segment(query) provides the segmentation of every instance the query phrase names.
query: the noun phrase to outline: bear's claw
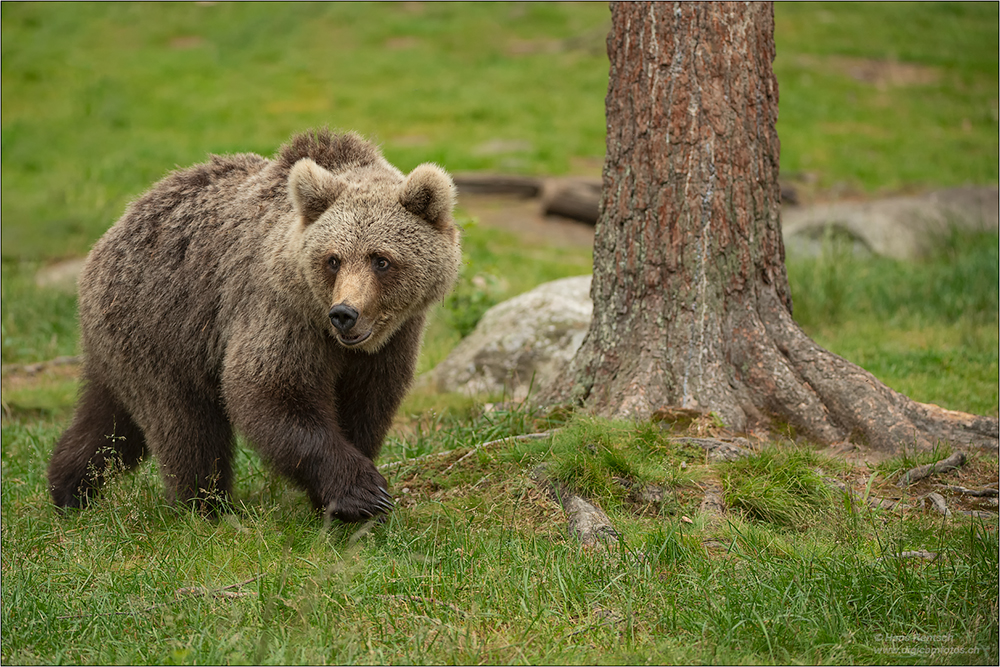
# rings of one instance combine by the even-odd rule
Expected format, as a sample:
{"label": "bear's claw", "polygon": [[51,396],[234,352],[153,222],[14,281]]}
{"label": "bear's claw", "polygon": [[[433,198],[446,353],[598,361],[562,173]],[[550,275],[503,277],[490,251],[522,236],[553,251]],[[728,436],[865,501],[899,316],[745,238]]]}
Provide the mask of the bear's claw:
{"label": "bear's claw", "polygon": [[376,493],[371,493],[363,502],[360,498],[333,500],[326,505],[325,514],[346,522],[353,522],[364,521],[373,517],[390,513],[394,509],[395,505],[391,495],[383,487],[379,486]]}

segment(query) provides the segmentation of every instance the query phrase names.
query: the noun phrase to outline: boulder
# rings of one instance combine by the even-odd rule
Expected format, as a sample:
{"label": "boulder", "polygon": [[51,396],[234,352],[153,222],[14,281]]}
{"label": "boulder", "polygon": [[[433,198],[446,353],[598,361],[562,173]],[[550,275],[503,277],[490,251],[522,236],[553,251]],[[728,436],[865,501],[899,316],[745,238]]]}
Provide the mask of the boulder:
{"label": "boulder", "polygon": [[582,343],[589,327],[593,308],[589,295],[591,280],[590,275],[562,279],[543,284],[530,291],[498,304],[486,312],[473,332],[459,343],[449,356],[422,379],[422,383],[430,383],[439,391],[458,392],[473,395],[505,394],[507,398],[519,401],[545,387],[571,360]]}
{"label": "boulder", "polygon": [[902,196],[862,202],[840,202],[799,207],[785,206],[782,210],[782,226],[785,245],[789,255],[818,255],[829,227],[854,239],[856,249],[898,259],[914,259],[928,254],[952,228],[973,231],[996,231],[998,227],[998,189],[994,187],[966,187],[932,192],[918,196]]}

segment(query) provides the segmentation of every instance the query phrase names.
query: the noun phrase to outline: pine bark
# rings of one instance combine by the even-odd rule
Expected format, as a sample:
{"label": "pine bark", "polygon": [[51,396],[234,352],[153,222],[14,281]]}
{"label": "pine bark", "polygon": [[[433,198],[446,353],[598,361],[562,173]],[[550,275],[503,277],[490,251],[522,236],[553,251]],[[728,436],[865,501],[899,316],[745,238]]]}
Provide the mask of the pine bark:
{"label": "pine bark", "polygon": [[572,402],[608,417],[646,418],[662,407],[677,406],[715,412],[737,432],[781,419],[812,439],[831,443],[851,439],[887,453],[904,448],[930,448],[938,439],[997,448],[997,420],[952,412],[917,403],[885,386],[869,373],[814,344],[793,321],[780,224],[778,88],[772,67],[775,52],[771,3],[634,3],[612,3],[612,29],[608,39],[610,78],[606,101],[607,135],[600,218],[596,229],[592,293],[594,313],[589,333],[565,376],[543,401]]}

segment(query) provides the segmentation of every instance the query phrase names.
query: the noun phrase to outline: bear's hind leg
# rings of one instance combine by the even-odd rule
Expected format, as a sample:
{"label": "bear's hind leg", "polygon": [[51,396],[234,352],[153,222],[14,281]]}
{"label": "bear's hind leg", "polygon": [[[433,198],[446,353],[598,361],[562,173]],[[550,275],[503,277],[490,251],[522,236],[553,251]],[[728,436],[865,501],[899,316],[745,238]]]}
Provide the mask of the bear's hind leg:
{"label": "bear's hind leg", "polygon": [[229,499],[232,485],[232,459],[234,451],[234,434],[224,411],[210,400],[193,400],[189,396],[181,407],[176,399],[171,401],[169,420],[155,424],[148,430],[150,445],[157,459],[170,501],[180,503],[190,503],[203,512],[214,514],[223,509]]}
{"label": "bear's hind leg", "polygon": [[55,447],[48,470],[49,487],[55,504],[60,507],[79,507],[87,505],[92,497],[108,478],[117,471],[133,469],[146,455],[146,446],[143,432],[135,423],[129,413],[105,386],[97,382],[86,382],[72,422]]}

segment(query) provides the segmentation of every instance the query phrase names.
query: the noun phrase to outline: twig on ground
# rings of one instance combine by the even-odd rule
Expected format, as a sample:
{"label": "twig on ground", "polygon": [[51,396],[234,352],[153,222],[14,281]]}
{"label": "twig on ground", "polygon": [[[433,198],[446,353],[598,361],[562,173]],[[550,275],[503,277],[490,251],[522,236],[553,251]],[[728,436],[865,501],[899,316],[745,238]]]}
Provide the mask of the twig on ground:
{"label": "twig on ground", "polygon": [[[507,436],[475,445],[465,454],[446,468],[446,472],[463,460],[474,453],[481,450],[501,443],[540,439],[550,436],[555,431],[546,431],[537,433],[525,434],[514,436]],[[377,469],[388,471],[409,464],[419,464],[433,458],[448,457],[464,448],[457,448],[452,450],[427,454],[417,457],[400,461],[395,461],[379,465]]]}
{"label": "twig on ground", "polygon": [[178,589],[174,593],[179,596],[184,595],[195,597],[208,596],[226,598],[233,598],[244,597],[250,595],[257,595],[252,591],[234,591],[233,589],[241,588],[259,579],[263,575],[259,575],[243,582],[215,589],[207,589],[203,587],[187,587]]}
{"label": "twig on ground", "polygon": [[879,562],[888,559],[921,559],[934,561],[939,557],[938,553],[926,551],[927,550],[916,550],[914,551],[905,551],[898,554],[888,554],[881,557],[877,558],[875,562]]}
{"label": "twig on ground", "polygon": [[416,602],[430,603],[446,607],[458,614],[464,616],[468,614],[465,611],[452,604],[438,600],[434,598],[428,597],[400,594],[377,594],[373,596],[384,600],[385,599],[404,600]]}
{"label": "twig on ground", "polygon": [[935,463],[915,467],[907,471],[896,485],[902,488],[910,485],[933,474],[950,471],[963,465],[966,461],[966,457],[963,452],[959,451],[954,453],[950,456]]}
{"label": "twig on ground", "polygon": [[245,581],[215,589],[208,589],[201,587],[190,587],[180,588],[175,591],[176,599],[153,604],[138,610],[79,614],[58,616],[59,620],[108,616],[126,616],[142,614],[173,604],[181,600],[185,596],[199,597],[203,596],[220,597],[226,599],[231,599],[256,594],[252,592],[238,592],[233,590],[247,585],[260,579],[263,575],[258,575]]}
{"label": "twig on ground", "polygon": [[613,626],[622,623],[628,619],[610,619],[597,623],[591,624],[579,630],[568,633],[564,638],[565,639],[603,627]]}

